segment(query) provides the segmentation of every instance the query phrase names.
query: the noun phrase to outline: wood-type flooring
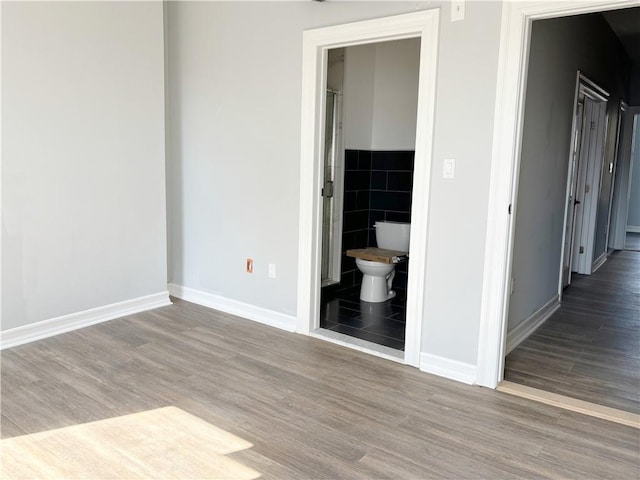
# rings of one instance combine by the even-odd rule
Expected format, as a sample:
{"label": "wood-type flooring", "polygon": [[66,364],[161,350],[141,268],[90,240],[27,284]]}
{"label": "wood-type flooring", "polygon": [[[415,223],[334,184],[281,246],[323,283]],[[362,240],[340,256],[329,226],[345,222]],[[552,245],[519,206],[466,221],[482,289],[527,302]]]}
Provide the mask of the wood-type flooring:
{"label": "wood-type flooring", "polygon": [[640,413],[640,252],[620,251],[612,254],[604,265],[591,276],[573,275],[571,285],[565,290],[561,307],[549,318],[547,322],[508,355],[505,364],[505,380],[520,384],[637,414]]}
{"label": "wood-type flooring", "polygon": [[625,250],[640,251],[640,233],[632,232],[627,232],[626,235],[625,246]]}
{"label": "wood-type flooring", "polygon": [[253,445],[226,457],[259,473],[263,479],[415,479],[438,478],[461,479],[572,478],[638,478],[640,474],[640,430],[479,387],[466,385],[421,372],[417,369],[309,337],[297,335],[178,300],[173,305],[100,324],[1,352],[2,405],[1,414],[2,437],[13,437],[165,407],[174,406]]}

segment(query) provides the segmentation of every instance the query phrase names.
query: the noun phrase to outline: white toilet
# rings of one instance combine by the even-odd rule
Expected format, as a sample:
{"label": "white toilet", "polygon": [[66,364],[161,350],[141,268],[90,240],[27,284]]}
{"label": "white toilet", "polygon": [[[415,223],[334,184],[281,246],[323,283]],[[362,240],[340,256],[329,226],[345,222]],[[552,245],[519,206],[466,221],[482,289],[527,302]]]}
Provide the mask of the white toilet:
{"label": "white toilet", "polygon": [[372,261],[356,257],[356,265],[363,275],[360,297],[361,301],[376,303],[383,302],[395,297],[395,293],[392,289],[392,285],[395,274],[395,264],[405,260],[409,250],[410,228],[410,223],[390,222],[380,222],[375,222],[376,236],[378,248],[389,251],[385,262]]}

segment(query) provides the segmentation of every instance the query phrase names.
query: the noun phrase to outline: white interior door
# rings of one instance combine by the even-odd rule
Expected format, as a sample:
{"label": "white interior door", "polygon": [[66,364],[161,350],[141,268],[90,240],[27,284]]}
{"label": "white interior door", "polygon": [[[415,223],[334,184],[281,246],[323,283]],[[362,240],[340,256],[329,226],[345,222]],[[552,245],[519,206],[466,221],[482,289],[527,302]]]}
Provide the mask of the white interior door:
{"label": "white interior door", "polygon": [[604,156],[604,145],[606,125],[606,100],[585,96],[584,101],[582,139],[578,163],[578,174],[575,201],[575,221],[572,250],[572,271],[582,274],[592,274],[594,244],[598,199],[600,190],[601,168]]}
{"label": "white interior door", "polygon": [[576,199],[576,194],[578,174],[578,164],[582,135],[584,115],[584,98],[579,97],[575,107],[573,137],[568,178],[568,189],[566,211],[566,218],[563,251],[562,284],[563,289],[571,283],[571,277],[573,253],[574,229],[576,218],[576,210],[579,204]]}

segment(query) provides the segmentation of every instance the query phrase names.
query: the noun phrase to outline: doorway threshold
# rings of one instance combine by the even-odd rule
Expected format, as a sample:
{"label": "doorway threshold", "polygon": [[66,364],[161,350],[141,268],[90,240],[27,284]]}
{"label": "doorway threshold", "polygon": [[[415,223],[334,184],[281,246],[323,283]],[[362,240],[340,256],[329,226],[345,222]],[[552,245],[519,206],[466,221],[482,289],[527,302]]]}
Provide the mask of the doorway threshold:
{"label": "doorway threshold", "polygon": [[404,351],[398,350],[361,339],[323,328],[319,328],[310,332],[310,336],[317,338],[352,349],[390,360],[395,362],[404,364]]}
{"label": "doorway threshold", "polygon": [[593,403],[546,391],[507,381],[502,381],[495,389],[501,392],[532,400],[549,405],[621,424],[640,429],[640,415]]}

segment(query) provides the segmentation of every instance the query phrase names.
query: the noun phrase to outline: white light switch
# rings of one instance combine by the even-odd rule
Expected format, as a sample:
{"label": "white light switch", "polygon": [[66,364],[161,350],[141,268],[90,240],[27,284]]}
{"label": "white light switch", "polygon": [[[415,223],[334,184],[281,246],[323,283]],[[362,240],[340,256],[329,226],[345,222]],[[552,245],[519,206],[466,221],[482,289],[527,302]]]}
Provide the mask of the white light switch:
{"label": "white light switch", "polygon": [[463,20],[465,16],[465,0],[452,0],[451,3],[451,22],[456,21]]}
{"label": "white light switch", "polygon": [[455,175],[455,159],[444,159],[443,166],[443,175],[442,173],[443,178],[448,179],[453,179]]}
{"label": "white light switch", "polygon": [[268,269],[268,274],[269,278],[275,279],[276,277],[276,265],[274,264],[269,264]]}

